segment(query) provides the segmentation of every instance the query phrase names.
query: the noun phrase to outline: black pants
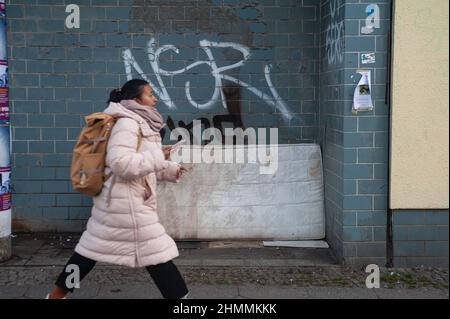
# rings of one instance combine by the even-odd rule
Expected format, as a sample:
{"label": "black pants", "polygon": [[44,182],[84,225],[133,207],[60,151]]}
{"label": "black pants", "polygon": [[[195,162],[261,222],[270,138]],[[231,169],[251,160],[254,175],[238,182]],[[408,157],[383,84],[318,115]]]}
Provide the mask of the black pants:
{"label": "black pants", "polygon": [[[179,299],[187,294],[188,290],[185,282],[181,274],[175,264],[171,260],[160,264],[147,266],[145,267],[154,281],[161,293],[165,299]],[[76,252],[75,251],[66,264],[63,270],[56,280],[55,285],[67,292],[73,292],[75,288],[67,287],[66,280],[68,276],[74,273],[70,268],[65,268],[69,265],[77,265],[79,269],[79,282],[92,270],[96,263],[96,261],[85,257]],[[72,282],[70,277],[68,282]]]}

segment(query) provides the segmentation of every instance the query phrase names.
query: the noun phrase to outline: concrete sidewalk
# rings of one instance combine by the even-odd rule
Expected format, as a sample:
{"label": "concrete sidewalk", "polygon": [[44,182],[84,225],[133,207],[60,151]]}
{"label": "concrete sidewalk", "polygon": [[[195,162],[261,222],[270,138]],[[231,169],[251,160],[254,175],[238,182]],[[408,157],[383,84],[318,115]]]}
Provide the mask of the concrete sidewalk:
{"label": "concrete sidewalk", "polygon": [[[381,298],[449,298],[448,285],[448,269],[423,268],[407,269],[381,269],[381,289],[369,289],[364,286],[367,274],[363,269],[340,266],[335,261],[329,249],[270,247],[263,247],[261,242],[177,242],[181,256],[173,260],[184,276],[190,290],[190,297],[196,299],[204,298],[245,299],[272,299],[285,298],[292,299],[315,298],[362,298],[366,299]],[[13,240],[13,258],[0,264],[0,298],[44,298],[47,292],[53,287],[53,283],[72,253],[79,236],[78,234],[18,234]],[[144,268],[136,269],[99,263],[81,283],[81,288],[68,298],[145,298],[158,299],[163,297]]]}

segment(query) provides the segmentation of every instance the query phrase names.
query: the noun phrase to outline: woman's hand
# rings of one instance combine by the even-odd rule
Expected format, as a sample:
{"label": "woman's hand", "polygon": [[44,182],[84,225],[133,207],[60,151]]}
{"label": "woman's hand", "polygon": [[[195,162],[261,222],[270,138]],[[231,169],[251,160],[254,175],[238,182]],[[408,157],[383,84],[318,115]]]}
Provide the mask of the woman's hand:
{"label": "woman's hand", "polygon": [[171,150],[171,146],[164,146],[163,145],[162,150],[164,154],[165,160],[170,160]]}
{"label": "woman's hand", "polygon": [[188,168],[184,167],[186,166],[180,165],[180,167],[178,171],[177,170],[177,174],[176,178],[178,179],[182,176],[183,176],[184,173],[188,171]]}

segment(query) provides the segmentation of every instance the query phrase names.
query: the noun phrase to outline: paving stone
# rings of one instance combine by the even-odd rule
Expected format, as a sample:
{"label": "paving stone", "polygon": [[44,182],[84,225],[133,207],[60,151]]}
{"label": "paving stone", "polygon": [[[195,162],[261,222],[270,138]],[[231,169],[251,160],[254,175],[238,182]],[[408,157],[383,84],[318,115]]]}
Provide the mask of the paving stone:
{"label": "paving stone", "polygon": [[449,291],[447,290],[427,288],[403,289],[390,289],[381,288],[377,289],[373,289],[378,298],[383,299],[449,299]]}
{"label": "paving stone", "polygon": [[8,286],[4,287],[0,287],[0,299],[14,299],[19,298],[24,296],[28,288],[24,286]]}
{"label": "paving stone", "polygon": [[234,285],[199,285],[188,285],[189,292],[189,296],[193,299],[215,299],[219,298],[228,299],[233,299],[238,297],[239,293],[238,286]]}
{"label": "paving stone", "polygon": [[239,294],[240,296],[252,299],[305,299],[309,297],[308,292],[306,288],[278,287],[268,286],[246,285],[239,285]]}
{"label": "paving stone", "polygon": [[139,284],[117,285],[113,285],[109,284],[101,285],[95,299],[163,299],[161,294],[156,286],[150,284]]}
{"label": "paving stone", "polygon": [[377,295],[373,291],[373,289],[363,288],[353,288],[355,287],[350,288],[330,287],[306,287],[310,299],[311,298],[314,299],[377,299]]}

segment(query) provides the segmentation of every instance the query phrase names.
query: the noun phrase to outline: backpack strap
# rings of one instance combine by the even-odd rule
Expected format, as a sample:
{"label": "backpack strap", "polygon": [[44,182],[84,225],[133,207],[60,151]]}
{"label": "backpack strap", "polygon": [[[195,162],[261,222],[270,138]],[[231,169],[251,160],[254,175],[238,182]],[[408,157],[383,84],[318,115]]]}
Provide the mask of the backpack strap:
{"label": "backpack strap", "polygon": [[106,137],[102,136],[103,137],[92,138],[94,139],[84,140],[84,142],[85,144],[92,145],[90,153],[95,153],[97,148],[99,144],[99,142],[102,142],[106,140]]}

